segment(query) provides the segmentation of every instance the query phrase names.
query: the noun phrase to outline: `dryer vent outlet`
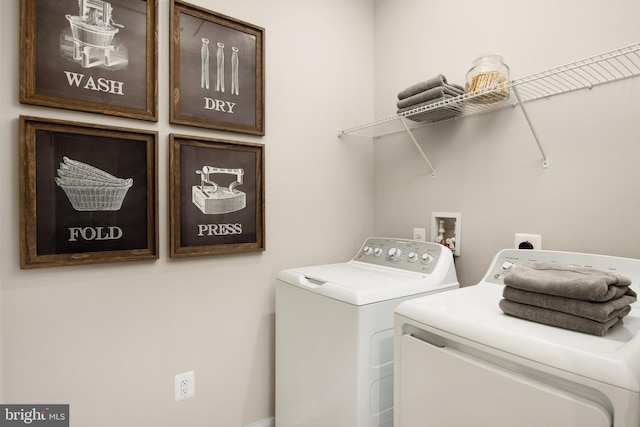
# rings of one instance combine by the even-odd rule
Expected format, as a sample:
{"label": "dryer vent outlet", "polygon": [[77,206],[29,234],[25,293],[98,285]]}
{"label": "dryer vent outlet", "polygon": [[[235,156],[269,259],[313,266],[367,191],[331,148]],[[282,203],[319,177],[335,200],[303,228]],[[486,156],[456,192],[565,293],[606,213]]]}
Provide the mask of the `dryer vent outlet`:
{"label": "dryer vent outlet", "polygon": [[515,233],[514,242],[514,249],[527,249],[540,250],[542,249],[542,245],[541,241],[542,239],[540,234]]}

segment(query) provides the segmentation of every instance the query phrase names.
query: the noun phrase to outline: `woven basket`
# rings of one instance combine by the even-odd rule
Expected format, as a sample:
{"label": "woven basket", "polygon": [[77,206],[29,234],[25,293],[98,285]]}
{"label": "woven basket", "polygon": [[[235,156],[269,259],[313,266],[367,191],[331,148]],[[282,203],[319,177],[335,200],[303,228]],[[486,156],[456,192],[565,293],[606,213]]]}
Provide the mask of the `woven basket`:
{"label": "woven basket", "polygon": [[58,175],[55,179],[56,184],[63,189],[74,209],[78,211],[114,211],[120,209],[129,189],[133,184],[133,178],[124,179],[116,177],[90,165],[65,157],[58,170]]}
{"label": "woven basket", "polygon": [[100,186],[79,186],[58,184],[66,194],[74,209],[78,211],[112,211],[119,210],[129,189],[133,183],[131,179],[128,185],[120,186],[110,186],[106,185]]}

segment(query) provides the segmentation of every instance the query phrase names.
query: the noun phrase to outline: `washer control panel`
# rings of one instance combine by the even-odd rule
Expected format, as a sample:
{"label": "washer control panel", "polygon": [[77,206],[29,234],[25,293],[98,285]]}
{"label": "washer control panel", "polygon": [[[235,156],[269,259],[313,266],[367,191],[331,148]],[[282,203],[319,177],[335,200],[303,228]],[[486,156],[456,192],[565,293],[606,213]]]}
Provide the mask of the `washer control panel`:
{"label": "washer control panel", "polygon": [[491,266],[485,276],[484,281],[503,285],[505,276],[520,266],[536,262],[541,262],[556,263],[560,265],[567,265],[591,268],[618,274],[627,275],[633,279],[633,274],[640,275],[640,261],[638,260],[601,255],[541,250],[506,249],[501,251],[495,256]]}
{"label": "washer control panel", "polygon": [[381,238],[368,238],[360,250],[353,259],[355,261],[364,262],[375,265],[402,269],[414,272],[425,273],[431,273],[440,260],[444,251],[450,251],[449,249],[441,245],[435,243],[405,239]]}

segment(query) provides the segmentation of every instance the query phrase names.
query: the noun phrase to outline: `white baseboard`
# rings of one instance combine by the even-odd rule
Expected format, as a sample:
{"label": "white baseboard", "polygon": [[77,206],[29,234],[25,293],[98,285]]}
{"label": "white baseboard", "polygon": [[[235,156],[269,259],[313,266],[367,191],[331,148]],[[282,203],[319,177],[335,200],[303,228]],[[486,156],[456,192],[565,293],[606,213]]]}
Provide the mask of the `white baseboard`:
{"label": "white baseboard", "polygon": [[245,427],[275,427],[275,419],[274,417],[270,417],[256,422],[251,424]]}

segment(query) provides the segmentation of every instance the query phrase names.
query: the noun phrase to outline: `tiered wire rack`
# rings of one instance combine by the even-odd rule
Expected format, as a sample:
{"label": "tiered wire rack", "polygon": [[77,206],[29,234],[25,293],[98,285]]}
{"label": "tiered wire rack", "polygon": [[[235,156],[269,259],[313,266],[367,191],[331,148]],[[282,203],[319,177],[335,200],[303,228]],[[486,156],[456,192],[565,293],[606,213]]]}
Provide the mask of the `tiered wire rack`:
{"label": "tiered wire rack", "polygon": [[[520,106],[530,127],[543,158],[542,167],[549,167],[549,161],[539,140],[524,104],[536,100],[583,89],[589,89],[601,85],[640,75],[640,42],[591,57],[494,86],[479,91],[468,93],[414,109],[401,114],[397,114],[346,129],[338,129],[338,135],[349,135],[372,138],[378,138],[400,132],[407,132],[431,169],[434,177],[435,170],[413,135],[412,130],[417,128],[473,115],[485,113],[512,106]],[[428,121],[418,121],[411,118],[428,116]],[[507,97],[499,95],[509,93]]]}

